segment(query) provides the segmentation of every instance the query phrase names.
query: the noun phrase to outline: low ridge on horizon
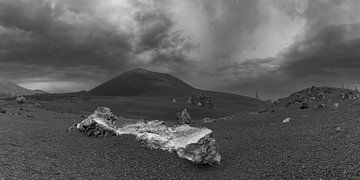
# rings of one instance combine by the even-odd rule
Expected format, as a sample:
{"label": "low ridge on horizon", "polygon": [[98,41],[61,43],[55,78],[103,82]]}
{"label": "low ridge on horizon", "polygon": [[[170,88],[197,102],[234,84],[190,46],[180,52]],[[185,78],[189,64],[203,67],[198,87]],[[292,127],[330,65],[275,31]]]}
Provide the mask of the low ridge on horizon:
{"label": "low ridge on horizon", "polygon": [[37,90],[31,90],[14,83],[6,80],[1,79],[0,82],[0,97],[12,97],[24,95],[30,95],[42,93],[46,93],[45,91]]}

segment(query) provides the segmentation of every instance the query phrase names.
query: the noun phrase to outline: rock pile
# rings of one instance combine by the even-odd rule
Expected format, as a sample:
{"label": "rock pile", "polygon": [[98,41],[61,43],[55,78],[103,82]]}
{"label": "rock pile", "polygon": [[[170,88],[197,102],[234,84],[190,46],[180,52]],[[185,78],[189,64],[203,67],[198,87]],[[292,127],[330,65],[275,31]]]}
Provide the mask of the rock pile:
{"label": "rock pile", "polygon": [[196,105],[197,106],[206,108],[204,109],[207,110],[214,110],[215,105],[215,101],[213,97],[209,96],[208,93],[203,93],[205,92],[199,93],[193,92],[191,96],[188,99],[188,104]]}
{"label": "rock pile", "polygon": [[360,98],[360,94],[358,93],[356,93],[352,91],[344,93],[342,93],[340,94],[341,98],[346,99],[353,99],[351,100],[359,99]]}
{"label": "rock pile", "polygon": [[88,117],[80,123],[76,125],[76,128],[83,132],[84,132],[89,136],[104,136],[104,137],[116,135],[116,131],[115,133],[116,128],[114,124],[117,119],[117,117],[111,113],[110,109],[105,107],[98,107],[94,112],[93,114]]}
{"label": "rock pile", "polygon": [[177,119],[179,124],[181,125],[186,124],[190,124],[191,118],[190,114],[187,112],[186,108],[181,112],[176,113],[176,119]]}
{"label": "rock pile", "polygon": [[[202,128],[192,127],[186,124],[173,127],[168,127],[161,121],[156,120],[150,121],[142,121],[132,124],[125,125],[119,128],[116,127],[114,123],[117,118],[111,112],[109,108],[101,107],[96,109],[94,113],[80,123],[76,125],[76,128],[90,136],[104,136],[128,134],[135,135],[137,140],[138,140],[150,148],[166,150],[170,152],[175,151],[179,157],[184,158],[197,164],[209,164],[220,163],[221,157],[217,149],[217,146],[211,130],[207,128]],[[188,112],[185,110],[183,111],[184,117],[190,117],[190,115],[184,115]]]}
{"label": "rock pile", "polygon": [[15,101],[17,104],[24,104],[26,100],[26,98],[24,96],[20,96],[16,98]]}
{"label": "rock pile", "polygon": [[[280,99],[274,102],[273,106],[278,108],[283,107],[287,108],[294,107],[298,108],[302,110],[310,108],[314,110],[317,110],[325,108],[337,108],[340,102],[344,100],[355,100],[360,98],[360,93],[356,91],[344,89],[327,87],[317,87],[313,86],[292,94],[288,97]],[[268,108],[262,111],[270,112],[270,109]]]}

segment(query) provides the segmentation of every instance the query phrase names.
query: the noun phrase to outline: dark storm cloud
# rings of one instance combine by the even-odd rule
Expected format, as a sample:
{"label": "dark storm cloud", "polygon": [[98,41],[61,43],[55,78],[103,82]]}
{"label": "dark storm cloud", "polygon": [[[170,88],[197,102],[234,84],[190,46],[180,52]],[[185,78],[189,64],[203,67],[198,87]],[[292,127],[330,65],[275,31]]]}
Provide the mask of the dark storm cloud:
{"label": "dark storm cloud", "polygon": [[[278,67],[273,70],[261,69],[261,62],[268,63],[269,59],[264,59],[264,61],[248,60],[249,63],[241,63],[226,70],[228,71],[242,71],[257,72],[257,76],[252,76],[238,84],[235,80],[228,80],[228,86],[223,89],[235,91],[240,89],[245,92],[252,92],[259,91],[265,94],[268,98],[280,97],[305,87],[315,85],[322,86],[326,85],[333,86],[338,86],[343,83],[347,83],[356,84],[360,83],[358,79],[360,75],[360,24],[341,24],[337,25],[329,25],[317,30],[307,32],[304,39],[293,44],[282,54],[276,57],[284,61]],[[273,57],[270,62],[274,60]]]}
{"label": "dark storm cloud", "polygon": [[351,79],[358,74],[359,44],[360,3],[355,0],[321,0],[317,1],[299,0],[278,0],[274,1],[244,0],[122,0],[0,0],[0,76],[20,83],[33,82],[53,83],[70,81],[84,84],[81,88],[91,88],[90,84],[99,83],[132,68],[141,67],[176,75],[198,88],[219,89],[238,93],[251,94],[256,90],[269,92],[269,97],[312,84],[336,84],[343,79]]}
{"label": "dark storm cloud", "polygon": [[[89,75],[94,77],[98,75],[87,73],[98,69],[102,69],[104,73],[116,71],[129,65],[128,58],[128,52],[130,51],[129,36],[125,34],[116,33],[112,31],[111,27],[101,23],[81,11],[87,7],[80,8],[83,4],[73,4],[68,8],[63,4],[58,4],[54,7],[51,6],[52,1],[39,0],[31,1],[12,1],[0,1],[0,36],[2,40],[0,47],[3,51],[0,53],[1,63],[6,66],[19,66],[13,69],[19,74],[13,75],[14,72],[2,71],[11,73],[7,76],[13,78],[30,77],[34,78],[45,76],[51,77],[55,74],[65,73],[61,77],[69,77],[73,67],[78,67],[77,72],[78,76],[72,76],[72,78],[81,78]],[[91,70],[87,72],[82,71],[84,68]],[[28,71],[25,69],[33,69]]]}
{"label": "dark storm cloud", "polygon": [[[276,98],[288,95],[293,92],[312,85],[325,86],[338,86],[343,83],[356,84],[360,83],[358,79],[360,66],[360,50],[360,20],[359,16],[360,2],[352,0],[340,1],[329,0],[327,1],[306,1],[307,5],[303,11],[291,15],[291,11],[286,10],[292,6],[286,6],[282,3],[278,4],[293,17],[304,19],[306,21],[303,33],[297,35],[294,42],[273,58],[272,63],[265,67],[260,64],[254,63],[251,67],[257,75],[245,79],[239,78],[228,79],[222,89],[235,92],[243,92],[250,95],[257,91],[261,92],[266,98]],[[234,66],[239,72],[250,67],[240,63],[239,66]],[[249,59],[248,61],[258,61]]]}
{"label": "dark storm cloud", "polygon": [[[37,78],[46,76],[48,79],[61,80],[73,78],[73,80],[91,78],[104,80],[104,76],[109,77],[116,75],[125,70],[143,64],[141,61],[136,61],[136,54],[148,50],[152,50],[155,57],[162,57],[156,60],[155,64],[165,64],[169,61],[183,61],[180,54],[159,52],[159,50],[171,48],[168,41],[172,21],[161,11],[141,11],[148,5],[140,1],[131,1],[140,9],[132,14],[125,14],[128,20],[122,20],[119,14],[112,15],[114,10],[121,11],[121,9],[114,9],[112,4],[104,4],[100,1],[83,0],[79,1],[62,1],[40,0],[29,1],[23,0],[0,0],[0,36],[2,40],[0,44],[0,57],[3,67],[12,67],[14,72],[2,71],[3,77],[9,77],[17,81],[25,78]],[[110,8],[110,12],[96,7],[101,5]],[[111,20],[115,17],[115,22]]]}
{"label": "dark storm cloud", "polygon": [[170,30],[173,24],[173,23],[169,18],[169,17],[164,14],[156,12],[151,12],[145,13],[141,12],[137,14],[136,14],[135,18],[138,24],[141,28],[138,35],[140,44],[139,45],[141,49],[142,50],[146,50],[154,48],[160,48],[163,44],[165,39],[169,38],[169,36]]}
{"label": "dark storm cloud", "polygon": [[343,76],[345,75],[349,77],[355,75],[360,75],[357,71],[360,67],[360,50],[359,52],[360,44],[360,24],[347,24],[343,25],[330,25],[323,28],[313,34],[308,36],[305,40],[294,44],[284,56],[288,60],[284,63],[283,68],[287,73],[292,74],[297,77],[304,77],[313,75],[318,76],[326,76],[330,77]]}

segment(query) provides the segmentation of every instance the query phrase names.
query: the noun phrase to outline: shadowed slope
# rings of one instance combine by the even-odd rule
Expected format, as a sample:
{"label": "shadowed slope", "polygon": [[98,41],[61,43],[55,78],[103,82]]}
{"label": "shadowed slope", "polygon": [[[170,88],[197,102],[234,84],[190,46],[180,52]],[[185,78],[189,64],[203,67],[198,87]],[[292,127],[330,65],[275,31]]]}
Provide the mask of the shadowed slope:
{"label": "shadowed slope", "polygon": [[188,94],[195,90],[194,88],[187,84],[183,81],[175,77],[165,73],[154,72],[142,69],[133,69],[135,70],[128,71],[90,90],[90,93],[94,95],[105,96],[126,96],[147,95],[151,96],[162,95],[175,95]]}

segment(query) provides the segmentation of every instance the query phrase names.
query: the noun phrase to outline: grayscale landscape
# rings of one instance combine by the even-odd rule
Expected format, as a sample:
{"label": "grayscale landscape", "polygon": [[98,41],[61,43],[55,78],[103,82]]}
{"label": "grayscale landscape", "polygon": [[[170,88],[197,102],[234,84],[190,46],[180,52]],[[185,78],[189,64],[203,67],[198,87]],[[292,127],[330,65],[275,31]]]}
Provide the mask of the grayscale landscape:
{"label": "grayscale landscape", "polygon": [[352,0],[97,0],[0,0],[0,179],[360,179],[360,91],[359,71],[360,63],[360,1]]}

